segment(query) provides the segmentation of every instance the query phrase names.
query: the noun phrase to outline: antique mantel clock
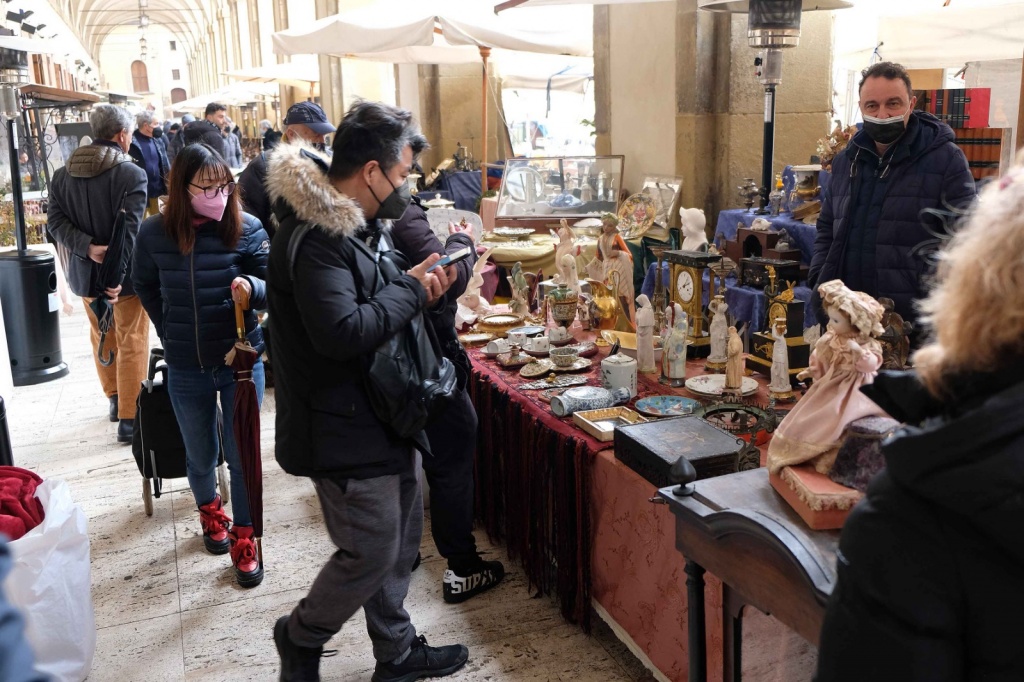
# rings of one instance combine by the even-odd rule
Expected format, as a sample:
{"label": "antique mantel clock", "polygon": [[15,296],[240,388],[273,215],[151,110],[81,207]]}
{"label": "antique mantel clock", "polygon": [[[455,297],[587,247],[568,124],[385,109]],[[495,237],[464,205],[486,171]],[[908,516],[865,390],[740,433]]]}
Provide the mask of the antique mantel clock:
{"label": "antique mantel clock", "polygon": [[670,301],[679,304],[687,314],[690,321],[688,336],[688,355],[692,357],[706,357],[710,351],[710,337],[705,328],[705,311],[703,285],[704,272],[708,267],[722,258],[721,254],[712,254],[696,251],[666,251],[663,259],[669,263],[670,273]]}

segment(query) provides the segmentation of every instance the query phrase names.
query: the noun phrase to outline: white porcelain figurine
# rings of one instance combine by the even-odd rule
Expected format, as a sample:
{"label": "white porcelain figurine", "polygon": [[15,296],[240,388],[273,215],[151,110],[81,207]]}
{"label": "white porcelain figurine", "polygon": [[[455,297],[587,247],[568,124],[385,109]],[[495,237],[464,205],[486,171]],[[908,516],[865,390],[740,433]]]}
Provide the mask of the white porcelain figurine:
{"label": "white porcelain figurine", "polygon": [[670,327],[667,338],[663,339],[662,372],[661,382],[674,386],[684,386],[686,375],[686,356],[688,321],[687,315],[678,303],[666,308],[666,326]]}
{"label": "white porcelain figurine", "polygon": [[[559,272],[554,275],[553,279],[556,284],[561,283],[565,278],[562,267],[565,256],[571,256],[575,262],[575,256],[578,256],[581,250],[576,243],[576,235],[565,219],[560,219],[560,227],[557,232],[552,232],[552,236],[558,240],[555,246],[555,262]],[[577,283],[566,282],[572,287],[578,288],[578,280]]]}
{"label": "white porcelain figurine", "polygon": [[729,307],[725,300],[723,295],[716,295],[707,308],[713,315],[710,325],[710,354],[708,358],[708,364],[717,367],[719,372],[728,358],[727,353],[728,327],[727,312]]}
{"label": "white porcelain figurine", "polygon": [[636,297],[637,307],[636,317],[637,327],[637,335],[636,339],[638,371],[642,373],[653,373],[658,372],[654,357],[654,335],[655,317],[653,308],[648,298],[644,293]]}
{"label": "white porcelain figurine", "polygon": [[683,234],[682,251],[707,251],[709,246],[705,231],[706,225],[706,218],[703,210],[696,208],[680,208],[679,212],[681,223],[681,229]]}
{"label": "white porcelain figurine", "polygon": [[785,318],[776,318],[771,329],[771,335],[774,340],[772,355],[772,361],[770,373],[771,379],[769,389],[776,398],[782,397],[787,398],[792,395],[789,373],[788,350],[787,340],[785,335],[787,330]]}

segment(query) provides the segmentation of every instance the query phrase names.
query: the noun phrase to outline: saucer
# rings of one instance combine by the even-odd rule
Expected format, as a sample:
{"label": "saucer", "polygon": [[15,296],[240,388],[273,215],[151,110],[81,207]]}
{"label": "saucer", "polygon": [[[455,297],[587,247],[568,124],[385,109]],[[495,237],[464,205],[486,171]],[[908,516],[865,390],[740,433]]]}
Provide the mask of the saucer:
{"label": "saucer", "polygon": [[549,336],[549,341],[550,345],[554,346],[559,347],[575,343],[576,339],[571,334],[565,338],[557,341],[552,339]]}
{"label": "saucer", "polygon": [[[698,395],[717,397],[722,395],[725,385],[725,374],[709,374],[688,378],[685,382],[686,389]],[[756,393],[758,389],[758,384],[756,380],[750,377],[742,377],[741,384],[741,395],[746,396]]]}
{"label": "saucer", "polygon": [[545,331],[545,327],[534,325],[528,325],[526,326],[522,326],[510,329],[506,333],[506,335],[516,332],[525,334],[528,338],[536,335],[541,334]]}
{"label": "saucer", "polygon": [[555,371],[554,364],[551,360],[544,359],[532,362],[523,366],[520,370],[520,376],[527,378],[534,378],[546,375],[551,372]]}
{"label": "saucer", "polygon": [[578,356],[582,358],[590,357],[596,354],[598,349],[595,343],[590,341],[585,341],[575,345],[578,350]]}
{"label": "saucer", "polygon": [[559,372],[573,372],[588,369],[593,365],[592,361],[588,358],[578,358],[571,366],[565,367],[561,367],[555,366],[553,362],[551,362],[552,366],[550,371]]}
{"label": "saucer", "polygon": [[535,350],[527,348],[524,348],[524,352],[534,357],[542,358],[546,358],[549,354],[549,350]]}

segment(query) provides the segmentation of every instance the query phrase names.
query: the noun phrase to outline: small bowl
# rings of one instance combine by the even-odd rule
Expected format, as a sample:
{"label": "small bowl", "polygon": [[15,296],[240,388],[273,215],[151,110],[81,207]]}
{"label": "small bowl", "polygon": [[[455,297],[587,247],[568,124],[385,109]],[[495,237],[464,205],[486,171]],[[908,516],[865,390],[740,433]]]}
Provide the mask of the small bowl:
{"label": "small bowl", "polygon": [[570,367],[575,363],[579,356],[578,348],[568,346],[567,347],[553,348],[549,351],[549,358],[557,367]]}

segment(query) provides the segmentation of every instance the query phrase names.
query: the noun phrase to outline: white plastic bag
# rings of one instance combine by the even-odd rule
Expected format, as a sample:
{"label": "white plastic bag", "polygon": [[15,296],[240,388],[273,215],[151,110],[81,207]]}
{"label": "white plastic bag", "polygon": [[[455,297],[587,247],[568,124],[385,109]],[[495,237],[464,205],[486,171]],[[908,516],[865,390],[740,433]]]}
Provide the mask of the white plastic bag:
{"label": "white plastic bag", "polygon": [[49,479],[37,487],[36,496],[42,504],[45,514],[44,522],[9,545],[14,561],[5,585],[9,601],[23,613],[26,621],[26,638],[33,647],[37,670],[49,674],[56,681],[79,682],[89,675],[95,650],[96,637],[93,607],[91,597],[90,548],[85,514],[73,501],[67,484],[63,480]]}

